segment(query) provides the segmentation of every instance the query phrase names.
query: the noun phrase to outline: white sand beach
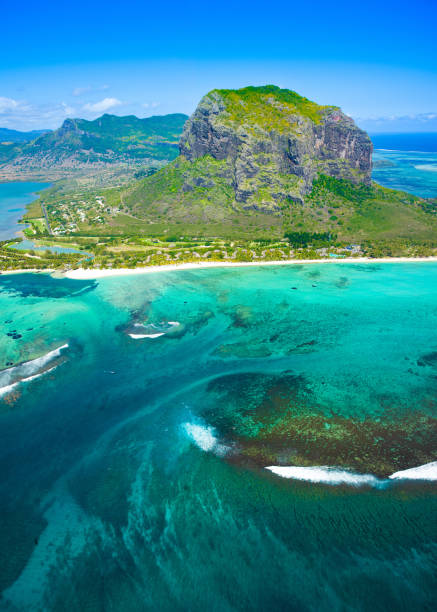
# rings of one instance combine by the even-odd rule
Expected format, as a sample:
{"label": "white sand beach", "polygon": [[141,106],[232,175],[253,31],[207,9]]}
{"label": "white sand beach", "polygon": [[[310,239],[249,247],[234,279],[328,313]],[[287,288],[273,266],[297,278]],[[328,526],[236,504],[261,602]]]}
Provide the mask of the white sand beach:
{"label": "white sand beach", "polygon": [[352,258],[332,258],[305,260],[294,259],[290,260],[247,262],[214,262],[166,264],[159,266],[149,266],[134,268],[127,268],[87,269],[81,268],[64,271],[57,269],[32,269],[0,270],[1,275],[32,273],[49,273],[59,278],[67,278],[79,280],[96,279],[106,277],[135,275],[182,270],[190,270],[208,268],[247,267],[289,265],[324,264],[352,264],[409,263],[427,263],[437,262],[437,256],[428,257],[397,257],[375,258],[358,257]]}
{"label": "white sand beach", "polygon": [[191,270],[206,268],[249,267],[266,266],[289,265],[324,264],[358,264],[363,263],[367,264],[392,263],[412,263],[437,262],[437,257],[419,257],[415,258],[403,257],[379,258],[381,259],[360,257],[361,258],[333,258],[306,260],[300,260],[296,259],[290,260],[250,262],[212,262],[169,264],[158,266],[150,266],[134,268],[100,269],[77,269],[68,271],[64,273],[65,277],[78,280],[95,279],[112,276],[122,276],[138,274],[147,274],[166,271]]}

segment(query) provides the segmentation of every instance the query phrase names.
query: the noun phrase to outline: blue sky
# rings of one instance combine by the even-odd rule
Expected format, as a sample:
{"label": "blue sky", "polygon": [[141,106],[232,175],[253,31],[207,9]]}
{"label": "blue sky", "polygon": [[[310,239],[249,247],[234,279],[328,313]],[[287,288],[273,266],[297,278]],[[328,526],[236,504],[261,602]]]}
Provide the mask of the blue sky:
{"label": "blue sky", "polygon": [[437,1],[431,0],[410,2],[386,0],[361,2],[277,1],[168,2],[154,3],[127,0],[123,2],[80,0],[70,3],[25,0],[14,7],[11,1],[1,9],[2,23],[0,31],[0,126],[22,129],[55,128],[68,116],[94,118],[105,112],[143,116],[173,112],[191,113],[202,95],[214,87],[239,87],[251,84],[272,83],[293,89],[320,103],[338,104],[370,131],[415,130],[437,130]]}

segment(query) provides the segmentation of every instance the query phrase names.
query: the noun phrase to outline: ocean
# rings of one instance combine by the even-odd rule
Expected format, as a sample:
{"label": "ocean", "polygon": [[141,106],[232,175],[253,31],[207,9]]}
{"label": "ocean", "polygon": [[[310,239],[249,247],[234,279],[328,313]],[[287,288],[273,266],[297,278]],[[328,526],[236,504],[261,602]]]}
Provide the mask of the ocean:
{"label": "ocean", "polygon": [[[80,281],[40,274],[0,275],[0,609],[8,612],[119,611],[339,611],[434,610],[437,593],[437,452],[437,263],[325,264],[175,271]],[[435,195],[433,172],[414,167],[435,163],[414,152],[376,151],[387,164],[374,169],[385,181]],[[38,187],[21,184],[13,197],[24,199]]]}
{"label": "ocean", "polygon": [[[32,274],[0,276],[2,387],[0,442],[2,520],[0,528],[1,608],[7,610],[388,610],[432,610],[437,594],[435,571],[437,560],[436,487],[437,297],[437,264],[337,264],[164,272],[91,281],[76,281]],[[302,467],[293,473],[268,469],[294,466]]]}
{"label": "ocean", "polygon": [[372,179],[382,185],[389,188],[403,190],[422,197],[431,198],[437,198],[437,133],[425,133],[421,134],[377,134],[371,135],[374,146]]}

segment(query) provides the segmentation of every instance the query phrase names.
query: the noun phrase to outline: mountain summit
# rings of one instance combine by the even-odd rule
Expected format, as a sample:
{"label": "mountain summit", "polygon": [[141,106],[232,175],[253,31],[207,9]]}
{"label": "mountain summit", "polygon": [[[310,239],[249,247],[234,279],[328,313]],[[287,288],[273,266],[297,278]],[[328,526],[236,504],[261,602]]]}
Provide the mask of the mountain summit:
{"label": "mountain summit", "polygon": [[[316,231],[334,231],[352,215],[350,190],[360,192],[352,197],[363,198],[371,188],[372,144],[369,136],[336,106],[322,106],[290,90],[267,85],[233,90],[216,88],[202,98],[195,111],[185,124],[179,145],[180,156],[154,175],[145,179],[123,196],[123,204],[136,216],[155,224],[177,224],[191,227],[190,231],[204,231],[205,224],[218,235],[228,232],[228,228],[251,227],[270,233],[280,232],[291,227],[304,227]],[[344,209],[344,219],[333,213],[333,205]]]}
{"label": "mountain summit", "polygon": [[233,187],[236,201],[245,207],[274,208],[286,199],[299,201],[311,191],[314,178],[320,173],[358,183],[370,184],[372,144],[367,134],[356,126],[352,119],[343,114],[339,108],[334,106],[321,106],[294,92],[271,85],[260,87],[248,87],[237,90],[214,90],[203,97],[194,113],[186,123],[180,143],[180,154],[191,162],[208,155],[216,160],[225,162],[223,170]]}

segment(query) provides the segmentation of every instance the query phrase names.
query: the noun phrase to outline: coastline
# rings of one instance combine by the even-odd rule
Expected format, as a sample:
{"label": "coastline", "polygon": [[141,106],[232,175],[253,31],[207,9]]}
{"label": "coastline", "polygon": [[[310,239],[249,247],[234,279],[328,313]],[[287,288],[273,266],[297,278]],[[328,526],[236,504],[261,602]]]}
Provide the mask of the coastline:
{"label": "coastline", "polygon": [[85,280],[119,276],[126,276],[183,270],[191,270],[211,268],[248,267],[319,264],[365,264],[400,263],[437,263],[437,255],[428,257],[400,257],[370,258],[362,257],[350,258],[300,259],[252,262],[192,262],[173,264],[166,264],[158,266],[149,266],[134,268],[124,268],[88,269],[80,268],[72,270],[63,271],[59,269],[32,269],[0,270],[0,275],[31,273],[42,273],[53,274],[60,278],[67,278],[75,280]]}
{"label": "coastline", "polygon": [[60,273],[60,276],[64,276],[63,275],[62,271],[54,269],[18,269],[14,270],[0,270],[0,276],[5,275],[17,274],[32,273],[36,274],[48,273],[53,274],[57,272]]}
{"label": "coastline", "polygon": [[355,258],[332,258],[305,260],[294,259],[288,260],[249,262],[194,262],[174,264],[166,264],[159,266],[150,266],[134,268],[100,269],[84,269],[80,268],[64,272],[63,276],[67,278],[80,280],[95,279],[113,276],[121,276],[153,273],[163,271],[191,270],[211,268],[251,267],[264,266],[291,265],[320,264],[348,264],[372,263],[376,264],[383,263],[412,263],[437,262],[437,256],[423,257],[411,258],[407,257],[379,258],[380,259],[363,257]]}

